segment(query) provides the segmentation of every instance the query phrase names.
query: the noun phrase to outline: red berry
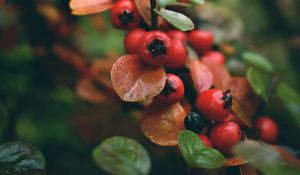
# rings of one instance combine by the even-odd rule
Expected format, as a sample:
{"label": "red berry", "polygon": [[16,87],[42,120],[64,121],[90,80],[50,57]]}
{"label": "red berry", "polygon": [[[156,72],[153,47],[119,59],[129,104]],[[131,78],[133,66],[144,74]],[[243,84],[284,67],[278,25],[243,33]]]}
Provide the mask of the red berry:
{"label": "red berry", "polygon": [[203,142],[206,147],[212,147],[212,144],[210,140],[207,136],[203,134],[199,134],[199,137],[202,142]]}
{"label": "red berry", "polygon": [[270,118],[266,116],[261,116],[256,122],[256,127],[259,131],[261,140],[267,142],[267,143],[271,143],[275,141],[278,135],[278,128],[275,122]]}
{"label": "red berry", "polygon": [[238,125],[234,122],[223,122],[225,123],[220,123],[216,125],[212,128],[210,132],[209,137],[214,147],[222,152],[226,154],[230,154],[232,146],[234,145],[241,140],[241,133],[239,125]]}
{"label": "red berry", "polygon": [[206,52],[202,57],[202,61],[204,62],[207,62],[216,64],[220,64],[224,65],[225,61],[225,57],[224,56],[221,52],[217,51],[210,51]]}
{"label": "red berry", "polygon": [[178,102],[183,98],[184,94],[184,85],[181,79],[177,76],[173,74],[166,74],[167,78],[165,87],[161,93],[156,97],[157,100],[163,103],[170,104]]}
{"label": "red berry", "polygon": [[126,36],[125,41],[124,39],[124,44],[126,52],[126,53],[131,54],[137,54],[138,50],[138,43],[139,39],[147,32],[143,29],[139,28],[135,29],[134,29],[129,32],[128,33]]}
{"label": "red berry", "polygon": [[230,112],[229,108],[230,109],[232,105],[232,98],[229,90],[224,93],[218,89],[211,89],[203,92],[197,97],[196,102],[196,107],[199,112],[206,118],[209,120],[214,121],[222,121],[227,117]]}
{"label": "red berry", "polygon": [[202,54],[211,49],[211,48],[213,44],[213,35],[210,31],[204,30],[193,30],[189,33],[188,38],[188,40],[191,46],[200,54]]}
{"label": "red berry", "polygon": [[187,51],[184,45],[181,41],[177,40],[173,40],[172,39],[171,44],[169,51],[170,49],[170,55],[169,53],[170,59],[169,57],[168,61],[163,65],[168,68],[175,69],[183,67],[185,65],[187,56]]}
{"label": "red berry", "polygon": [[171,52],[170,51],[171,40],[170,39],[164,32],[158,31],[152,31],[145,33],[140,39],[138,43],[138,54],[141,59],[146,63],[153,66],[162,66],[170,57]]}
{"label": "red berry", "polygon": [[167,33],[168,36],[172,39],[180,40],[181,42],[185,43],[187,40],[187,34],[181,31],[177,30],[169,30]]}
{"label": "red berry", "polygon": [[138,27],[141,20],[141,17],[135,4],[134,1],[130,0],[120,0],[115,3],[111,11],[112,23],[115,28],[127,30],[133,29]]}

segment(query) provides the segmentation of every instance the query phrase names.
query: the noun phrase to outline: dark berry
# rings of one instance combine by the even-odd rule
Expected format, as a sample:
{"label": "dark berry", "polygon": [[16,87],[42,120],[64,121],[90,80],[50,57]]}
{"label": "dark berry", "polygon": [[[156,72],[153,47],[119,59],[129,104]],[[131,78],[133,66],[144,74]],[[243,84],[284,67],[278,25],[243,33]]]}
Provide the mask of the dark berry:
{"label": "dark berry", "polygon": [[186,116],[184,120],[185,128],[194,132],[198,134],[199,133],[201,132],[204,127],[206,122],[205,121],[205,120],[200,114],[195,112],[192,112],[190,113]]}

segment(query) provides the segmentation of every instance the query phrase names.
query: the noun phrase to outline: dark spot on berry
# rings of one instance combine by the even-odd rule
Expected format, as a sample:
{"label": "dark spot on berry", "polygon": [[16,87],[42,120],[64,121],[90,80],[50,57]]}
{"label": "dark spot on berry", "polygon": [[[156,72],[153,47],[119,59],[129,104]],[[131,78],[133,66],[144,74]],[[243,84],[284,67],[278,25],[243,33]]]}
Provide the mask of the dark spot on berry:
{"label": "dark spot on berry", "polygon": [[176,91],[173,87],[171,81],[170,82],[169,78],[167,78],[165,86],[161,93],[163,96],[167,97],[172,93],[176,92]]}
{"label": "dark spot on berry", "polygon": [[227,90],[223,93],[222,101],[223,99],[224,101],[224,108],[229,109],[231,108],[233,104],[232,101],[233,99],[231,94],[231,90],[229,89]]}
{"label": "dark spot on berry", "polygon": [[158,39],[155,39],[148,45],[148,49],[151,53],[153,57],[164,55],[166,54],[166,47],[165,42]]}
{"label": "dark spot on berry", "polygon": [[134,19],[133,14],[129,11],[125,10],[122,14],[119,15],[119,18],[121,22],[123,25],[127,25],[132,22],[134,21]]}
{"label": "dark spot on berry", "polygon": [[199,133],[201,132],[204,127],[206,123],[204,117],[202,117],[199,113],[193,112],[190,113],[185,117],[184,122],[185,128],[194,132],[198,134]]}

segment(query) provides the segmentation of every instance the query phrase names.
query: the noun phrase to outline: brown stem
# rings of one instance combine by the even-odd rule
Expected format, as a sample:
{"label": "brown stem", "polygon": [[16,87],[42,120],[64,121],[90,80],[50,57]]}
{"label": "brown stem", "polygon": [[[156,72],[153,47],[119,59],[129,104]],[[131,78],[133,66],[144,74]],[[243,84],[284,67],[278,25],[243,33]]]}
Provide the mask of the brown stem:
{"label": "brown stem", "polygon": [[156,9],[156,0],[150,0],[151,10],[151,21],[152,29],[155,30],[157,29],[157,15],[155,11],[153,10]]}

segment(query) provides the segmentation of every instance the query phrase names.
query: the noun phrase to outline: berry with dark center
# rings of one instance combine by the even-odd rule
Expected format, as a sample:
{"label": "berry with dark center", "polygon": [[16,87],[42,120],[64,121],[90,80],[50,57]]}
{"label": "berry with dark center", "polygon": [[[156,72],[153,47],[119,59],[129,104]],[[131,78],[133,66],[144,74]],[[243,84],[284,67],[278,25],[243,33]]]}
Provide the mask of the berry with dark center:
{"label": "berry with dark center", "polygon": [[222,121],[228,116],[230,112],[230,108],[232,105],[232,96],[230,95],[230,91],[226,91],[225,93],[218,89],[212,89],[202,92],[197,98],[196,103],[196,107],[199,112],[207,119],[211,121]]}
{"label": "berry with dark center", "polygon": [[118,29],[130,30],[138,27],[140,23],[141,19],[140,13],[139,13],[137,8],[135,4],[132,0],[119,0],[121,1],[117,1],[112,8],[111,12],[112,22],[113,26]]}
{"label": "berry with dark center", "polygon": [[169,37],[164,32],[160,31],[151,31],[146,33],[142,36],[138,42],[138,56],[147,64],[153,66],[161,66],[168,61],[169,58],[172,51],[170,47],[171,41]]}
{"label": "berry with dark center", "polygon": [[165,86],[161,93],[156,97],[156,100],[163,104],[170,104],[179,102],[184,96],[184,85],[181,79],[177,76],[173,74],[166,74],[167,78]]}
{"label": "berry with dark center", "polygon": [[126,10],[121,14],[119,15],[119,19],[123,25],[127,25],[134,21],[134,18],[132,13]]}
{"label": "berry with dark center", "polygon": [[190,113],[185,117],[184,122],[185,128],[194,132],[198,134],[199,133],[201,132],[204,127],[206,123],[205,119],[198,113],[196,112],[192,112]]}
{"label": "berry with dark center", "polygon": [[151,53],[154,58],[157,56],[164,55],[166,54],[166,46],[164,41],[158,39],[154,39],[148,46],[148,49]]}

